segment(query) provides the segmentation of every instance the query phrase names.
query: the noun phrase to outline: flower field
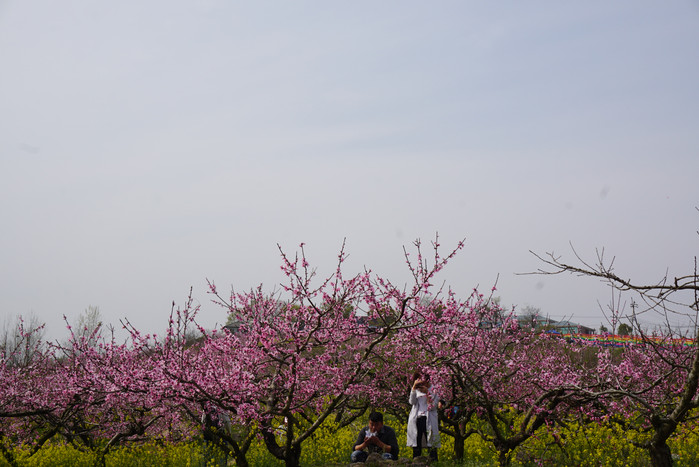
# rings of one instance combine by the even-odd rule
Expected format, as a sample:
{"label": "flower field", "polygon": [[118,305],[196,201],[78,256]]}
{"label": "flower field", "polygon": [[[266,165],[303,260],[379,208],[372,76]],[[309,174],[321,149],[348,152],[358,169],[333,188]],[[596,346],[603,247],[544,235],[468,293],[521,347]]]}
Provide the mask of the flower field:
{"label": "flower field", "polygon": [[[645,451],[632,445],[630,441],[631,436],[618,425],[608,424],[590,424],[583,426],[571,423],[567,429],[546,430],[533,437],[520,447],[511,465],[534,466],[546,465],[565,466],[641,466],[650,465]],[[201,439],[178,443],[159,443],[153,442],[116,449],[106,457],[107,467],[166,467],[205,466]],[[308,442],[301,457],[301,466],[348,465],[351,447],[361,426],[357,425],[339,429],[329,423],[321,427]],[[15,448],[19,467],[56,467],[61,466],[92,467],[98,459],[93,453],[82,451],[62,442],[55,442],[46,445],[32,457],[23,457],[21,448]],[[464,460],[456,461],[453,457],[453,440],[447,436],[442,435],[439,466],[498,466],[498,455],[477,435],[472,436],[467,439]],[[683,430],[671,440],[676,466],[699,466],[699,432]],[[263,442],[258,439],[252,444],[247,456],[250,466],[283,466],[284,462],[274,458],[265,447]],[[387,416],[387,423],[396,429],[402,458],[410,457],[410,448],[405,447],[405,424]],[[0,459],[0,467],[10,466]],[[232,459],[228,459],[228,465],[236,465]],[[208,462],[209,466],[218,466],[217,462]]]}

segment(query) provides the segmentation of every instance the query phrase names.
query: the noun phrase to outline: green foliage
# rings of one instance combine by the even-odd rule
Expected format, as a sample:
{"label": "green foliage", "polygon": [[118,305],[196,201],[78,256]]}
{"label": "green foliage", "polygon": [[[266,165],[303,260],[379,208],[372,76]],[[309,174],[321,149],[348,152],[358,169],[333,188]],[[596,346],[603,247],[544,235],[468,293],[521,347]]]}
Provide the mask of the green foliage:
{"label": "green foliage", "polygon": [[625,323],[621,323],[618,327],[617,332],[618,335],[625,336],[632,335],[633,331],[633,329],[630,325]]}

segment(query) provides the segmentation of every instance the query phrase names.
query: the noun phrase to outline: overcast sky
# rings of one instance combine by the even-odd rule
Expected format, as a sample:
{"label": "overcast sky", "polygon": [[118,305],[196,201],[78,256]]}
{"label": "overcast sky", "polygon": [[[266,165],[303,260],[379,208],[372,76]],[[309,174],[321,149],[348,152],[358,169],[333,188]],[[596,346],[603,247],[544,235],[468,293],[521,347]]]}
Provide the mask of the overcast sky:
{"label": "overcast sky", "polygon": [[225,322],[225,312],[210,303],[205,279],[242,291],[262,283],[270,292],[282,279],[277,243],[292,253],[302,241],[320,274],[330,273],[343,238],[347,238],[347,275],[367,267],[400,283],[408,281],[401,248],[419,237],[428,242],[438,231],[446,251],[464,237],[467,245],[441,277],[464,297],[477,285],[487,292],[499,276],[497,293],[505,305],[540,307],[542,314],[598,326],[611,292],[592,278],[519,276],[542,266],[529,251],[554,252],[572,260],[571,243],[582,256],[594,260],[595,248],[605,248],[620,275],[646,281],[692,272],[699,245],[699,84],[699,4],[695,1],[544,2],[406,1],[93,1],[0,0],[0,312],[5,318],[33,313],[48,325],[49,337],[65,336],[63,314],[73,321],[87,306],[98,306],[106,321],[116,324],[124,317],[147,332],[164,330],[173,300],[181,306],[190,290],[202,308],[201,322],[209,327]]}

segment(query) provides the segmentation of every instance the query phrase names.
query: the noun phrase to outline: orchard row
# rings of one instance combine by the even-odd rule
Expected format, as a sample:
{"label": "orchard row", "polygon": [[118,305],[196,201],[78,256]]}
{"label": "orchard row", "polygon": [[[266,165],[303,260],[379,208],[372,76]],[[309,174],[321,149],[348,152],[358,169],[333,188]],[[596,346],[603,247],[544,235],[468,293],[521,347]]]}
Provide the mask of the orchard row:
{"label": "orchard row", "polygon": [[[696,347],[656,338],[623,348],[605,348],[586,341],[570,341],[519,327],[515,316],[476,289],[463,296],[455,290],[435,287],[439,273],[464,244],[442,257],[436,240],[427,258],[419,243],[404,257],[414,279],[411,286],[398,285],[367,270],[347,278],[344,274],[345,250],[340,252],[335,273],[320,279],[306,260],[303,245],[293,258],[282,252],[282,269],[288,279],[278,297],[260,288],[244,293],[222,293],[210,282],[212,298],[235,324],[228,329],[208,332],[197,325],[197,310],[191,299],[173,310],[164,336],[146,335],[127,324],[130,337],[125,343],[74,329],[68,344],[44,343],[34,338],[34,330],[23,330],[15,347],[3,349],[0,373],[0,448],[7,462],[15,464],[12,447],[21,444],[34,453],[55,436],[98,453],[102,461],[115,446],[159,439],[176,442],[203,435],[235,458],[237,465],[248,465],[246,454],[254,438],[262,439],[269,452],[288,466],[299,466],[302,447],[326,421],[340,428],[365,419],[369,409],[378,408],[407,419],[409,376],[418,368],[429,372],[442,401],[440,417],[443,436],[452,437],[456,459],[463,456],[465,439],[476,435],[497,452],[500,464],[507,465],[519,446],[540,431],[572,422],[617,421],[642,435],[634,442],[646,449],[653,465],[672,465],[672,454],[667,442],[695,409],[699,363]],[[190,340],[191,330],[199,330],[200,338]],[[223,419],[232,429],[221,429]]]}

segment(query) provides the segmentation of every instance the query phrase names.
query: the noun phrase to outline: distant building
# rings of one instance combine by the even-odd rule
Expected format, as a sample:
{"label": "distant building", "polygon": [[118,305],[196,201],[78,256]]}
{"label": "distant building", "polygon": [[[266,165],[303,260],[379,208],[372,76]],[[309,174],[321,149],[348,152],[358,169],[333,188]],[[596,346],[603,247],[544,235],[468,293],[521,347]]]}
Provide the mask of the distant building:
{"label": "distant building", "polygon": [[551,324],[550,325],[552,328],[564,334],[595,334],[595,329],[584,325],[572,322],[568,320],[558,321]]}
{"label": "distant building", "polygon": [[222,327],[227,330],[232,334],[238,334],[241,326],[241,325],[245,324],[242,321],[236,320],[232,322],[227,324],[226,325]]}
{"label": "distant building", "polygon": [[595,334],[595,328],[590,327],[567,320],[558,321],[547,317],[527,315],[521,315],[517,317],[520,327],[526,327],[534,329],[543,330],[541,329],[556,331],[562,334]]}

